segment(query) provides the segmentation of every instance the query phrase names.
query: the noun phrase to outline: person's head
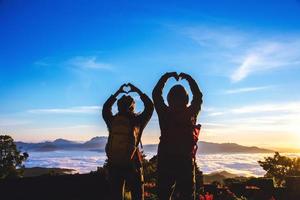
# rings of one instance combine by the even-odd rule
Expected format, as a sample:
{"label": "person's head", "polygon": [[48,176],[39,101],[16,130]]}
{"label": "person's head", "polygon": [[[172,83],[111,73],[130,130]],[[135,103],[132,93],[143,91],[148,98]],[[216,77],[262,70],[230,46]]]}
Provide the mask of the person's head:
{"label": "person's head", "polygon": [[188,94],[184,87],[181,85],[174,85],[170,90],[167,96],[168,103],[171,108],[176,110],[186,108],[187,104],[188,104],[189,100]]}
{"label": "person's head", "polygon": [[133,98],[131,96],[123,95],[117,102],[118,110],[119,112],[124,113],[130,112],[134,112],[135,106],[135,102]]}

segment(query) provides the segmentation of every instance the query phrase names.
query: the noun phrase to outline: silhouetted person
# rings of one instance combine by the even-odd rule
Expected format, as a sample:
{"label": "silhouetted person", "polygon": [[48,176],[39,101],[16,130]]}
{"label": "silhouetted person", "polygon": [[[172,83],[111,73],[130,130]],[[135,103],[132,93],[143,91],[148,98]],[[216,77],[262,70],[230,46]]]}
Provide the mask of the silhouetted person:
{"label": "silhouetted person", "polygon": [[[172,195],[173,190],[173,186],[176,182],[176,196],[183,200],[190,200],[195,198],[195,148],[196,142],[194,136],[194,131],[200,131],[200,125],[196,125],[197,116],[201,108],[202,100],[202,94],[196,82],[191,76],[184,73],[177,75],[177,72],[165,73],[158,82],[153,91],[153,97],[154,105],[158,115],[161,132],[160,141],[158,149],[158,194],[160,200],[169,200]],[[184,87],[180,85],[176,85],[172,87],[168,94],[167,99],[169,106],[165,104],[162,94],[163,89],[167,80],[173,76],[176,80],[185,79],[189,83],[193,95],[193,99],[188,107],[189,97]]]}
{"label": "silhouetted person", "polygon": [[[111,188],[112,200],[119,200],[123,199],[125,182],[130,189],[133,200],[140,200],[144,199],[143,193],[144,195],[143,177],[141,161],[142,161],[141,153],[139,151],[138,146],[144,129],[151,117],[154,109],[153,104],[150,98],[133,85],[129,83],[128,85],[125,84],[121,86],[119,90],[106,101],[103,107],[102,115],[107,125],[109,132],[108,141],[106,147],[106,152],[108,159],[109,177],[109,181]],[[139,114],[134,113],[135,109],[135,101],[131,96],[123,95],[118,101],[117,100],[117,96],[121,93],[128,93],[130,92],[134,92],[138,93],[143,103],[145,108],[143,112]],[[112,106],[117,101],[118,111],[116,115],[112,115]],[[124,90],[125,86],[130,87],[130,91],[126,92]]]}

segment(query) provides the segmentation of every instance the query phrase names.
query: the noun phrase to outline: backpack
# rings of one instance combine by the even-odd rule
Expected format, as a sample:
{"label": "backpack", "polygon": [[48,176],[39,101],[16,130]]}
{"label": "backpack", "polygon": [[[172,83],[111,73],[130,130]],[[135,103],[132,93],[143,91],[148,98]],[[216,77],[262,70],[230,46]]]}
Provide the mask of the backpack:
{"label": "backpack", "polygon": [[179,112],[169,109],[165,115],[163,121],[162,119],[163,130],[162,130],[164,134],[160,136],[160,152],[162,152],[172,156],[185,156],[183,157],[189,156],[195,160],[198,148],[197,144],[199,137],[201,128],[201,124],[196,124],[196,116],[191,115],[191,113],[185,111]]}
{"label": "backpack", "polygon": [[131,124],[131,122],[130,117],[117,115],[113,119],[110,131],[109,138],[107,145],[107,151],[108,161],[111,165],[121,167],[126,167],[132,165],[132,161],[134,156],[137,149],[138,141],[138,129]]}

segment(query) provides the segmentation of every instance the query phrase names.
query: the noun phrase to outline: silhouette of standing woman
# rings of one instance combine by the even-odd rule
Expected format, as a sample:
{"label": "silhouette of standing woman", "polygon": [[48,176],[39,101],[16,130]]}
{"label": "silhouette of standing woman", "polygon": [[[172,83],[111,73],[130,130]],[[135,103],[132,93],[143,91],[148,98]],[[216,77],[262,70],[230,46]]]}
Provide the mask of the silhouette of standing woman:
{"label": "silhouette of standing woman", "polygon": [[[202,100],[202,94],[195,80],[190,75],[183,73],[178,75],[175,71],[170,73],[167,73],[162,76],[155,87],[152,94],[153,96],[154,105],[158,115],[161,132],[160,141],[158,149],[158,194],[160,200],[168,200],[171,198],[173,191],[173,186],[175,183],[176,199],[187,200],[195,199],[195,147],[196,143],[194,133],[198,128],[198,134],[200,129],[200,125],[196,126],[197,116],[201,108]],[[190,107],[189,105],[188,107],[189,97],[185,89],[182,85],[176,85],[171,88],[167,96],[168,106],[164,103],[162,92],[166,82],[171,76],[177,80],[184,79],[189,83],[193,96]]]}
{"label": "silhouette of standing woman", "polygon": [[[106,101],[103,107],[102,115],[107,125],[109,132],[108,141],[106,147],[106,152],[108,159],[109,180],[111,191],[111,200],[122,200],[124,197],[124,191],[125,181],[131,192],[132,200],[143,200],[144,198],[143,175],[141,162],[142,158],[141,154],[139,151],[138,146],[144,129],[151,117],[154,109],[153,104],[150,98],[133,85],[129,83],[121,86],[119,90]],[[118,101],[117,100],[117,96],[122,93],[128,93],[131,92],[136,92],[140,97],[145,107],[144,111],[139,114],[135,114],[135,101],[131,96],[123,95]],[[118,113],[115,115],[112,114],[112,105],[117,101]],[[124,91],[124,87],[129,87],[130,91]]]}

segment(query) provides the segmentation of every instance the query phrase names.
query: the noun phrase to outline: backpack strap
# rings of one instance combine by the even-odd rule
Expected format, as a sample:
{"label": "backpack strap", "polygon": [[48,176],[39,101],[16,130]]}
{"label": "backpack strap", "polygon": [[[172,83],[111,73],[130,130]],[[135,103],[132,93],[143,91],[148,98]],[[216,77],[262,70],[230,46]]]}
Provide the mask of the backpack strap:
{"label": "backpack strap", "polygon": [[[143,159],[142,157],[142,153],[141,155],[140,151],[138,151],[138,145],[140,144],[141,149],[143,150],[143,147],[141,138],[142,134],[139,132],[139,134],[137,140],[137,141],[134,152],[132,153],[131,158],[132,160],[134,157],[134,156],[136,153],[136,151],[138,155],[138,159],[140,162],[141,163]],[[141,130],[137,130],[139,131],[140,131]]]}
{"label": "backpack strap", "polygon": [[196,155],[198,148],[198,144],[197,144],[200,133],[201,128],[201,124],[197,124],[199,125],[195,125],[193,129],[194,129],[193,132],[193,139],[194,145],[192,153],[192,157],[195,161],[196,159]]}
{"label": "backpack strap", "polygon": [[142,150],[143,148],[143,146],[141,138],[139,143],[141,148]]}

